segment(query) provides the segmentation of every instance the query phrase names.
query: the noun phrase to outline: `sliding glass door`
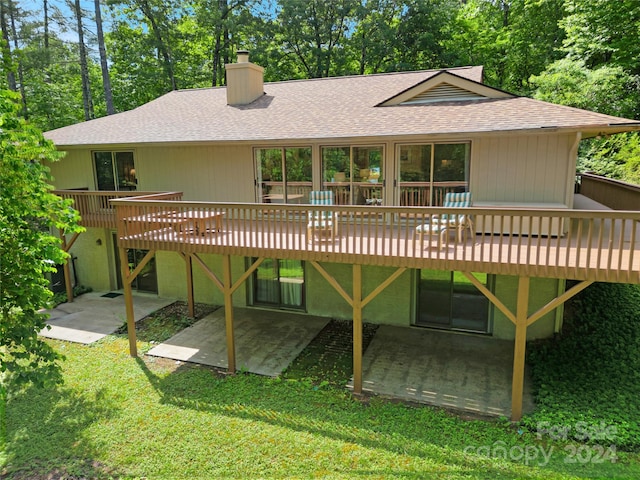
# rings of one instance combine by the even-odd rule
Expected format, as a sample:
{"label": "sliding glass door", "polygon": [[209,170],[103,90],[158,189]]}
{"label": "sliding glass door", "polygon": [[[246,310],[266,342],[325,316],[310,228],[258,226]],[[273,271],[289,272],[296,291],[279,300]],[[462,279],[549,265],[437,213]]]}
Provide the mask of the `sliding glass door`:
{"label": "sliding glass door", "polygon": [[[418,281],[418,295],[416,325],[481,333],[489,332],[488,318],[490,305],[488,299],[460,272],[426,270],[420,270]],[[477,278],[491,290],[492,276],[485,274],[474,274]]]}
{"label": "sliding glass door", "polygon": [[379,146],[342,146],[338,147],[322,147],[321,151],[322,159],[322,189],[334,191],[334,200],[337,205],[379,205],[383,203],[383,148]]}
{"label": "sliding glass door", "polygon": [[[131,286],[134,290],[158,294],[156,259],[154,255],[146,264],[133,281]],[[130,271],[136,269],[148,252],[148,250],[134,249],[127,249],[127,261]],[[117,288],[122,290],[123,286],[121,276],[121,261],[119,248],[117,246],[117,235],[112,232],[112,241],[114,248],[114,255],[116,272]]]}
{"label": "sliding glass door", "polygon": [[312,188],[312,171],[311,148],[271,148],[255,150],[257,175],[258,203],[273,203],[304,204],[309,203],[309,193]]}
{"label": "sliding glass door", "polygon": [[463,192],[468,190],[469,172],[470,144],[466,143],[442,144],[400,145],[398,149],[398,161],[399,180],[397,184],[401,206],[441,206],[447,192]]}
{"label": "sliding glass door", "polygon": [[304,267],[302,262],[298,260],[265,259],[255,272],[253,276],[253,304],[283,308],[304,309]]}

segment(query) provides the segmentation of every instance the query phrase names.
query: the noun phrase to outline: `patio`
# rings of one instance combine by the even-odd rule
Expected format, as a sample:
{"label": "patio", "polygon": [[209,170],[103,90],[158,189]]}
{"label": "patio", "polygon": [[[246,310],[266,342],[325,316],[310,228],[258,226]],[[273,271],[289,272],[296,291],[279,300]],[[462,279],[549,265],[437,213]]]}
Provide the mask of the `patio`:
{"label": "patio", "polygon": [[[485,415],[508,415],[511,407],[511,383],[513,360],[513,343],[485,337],[417,328],[383,326],[379,327],[363,357],[363,392]],[[289,312],[242,308],[235,308],[235,338],[238,369],[261,375],[278,376],[328,324],[329,319]],[[124,296],[103,297],[104,293],[93,292],[78,297],[73,303],[63,304],[52,310],[49,323],[54,328],[40,333],[45,337],[87,344],[98,340],[115,331],[124,321]],[[222,368],[227,368],[227,359],[224,309],[219,309],[150,350],[149,355]],[[135,294],[136,321],[174,301],[149,295]],[[533,410],[529,381],[525,376],[523,407],[525,412]]]}

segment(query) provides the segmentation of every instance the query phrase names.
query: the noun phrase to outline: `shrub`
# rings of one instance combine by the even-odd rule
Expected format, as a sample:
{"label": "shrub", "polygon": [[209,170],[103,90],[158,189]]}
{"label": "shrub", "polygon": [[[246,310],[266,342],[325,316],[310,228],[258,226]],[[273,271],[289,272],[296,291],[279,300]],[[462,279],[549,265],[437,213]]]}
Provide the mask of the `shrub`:
{"label": "shrub", "polygon": [[[640,286],[623,284],[593,284],[567,304],[567,311],[571,313],[565,321],[563,334],[531,345],[529,358],[536,396],[537,410],[522,421],[525,425],[535,431],[543,424],[568,429],[568,438],[594,444],[614,444],[619,448],[640,451]],[[614,438],[595,435],[585,438],[580,431],[585,426],[596,431],[606,428],[615,432]]]}

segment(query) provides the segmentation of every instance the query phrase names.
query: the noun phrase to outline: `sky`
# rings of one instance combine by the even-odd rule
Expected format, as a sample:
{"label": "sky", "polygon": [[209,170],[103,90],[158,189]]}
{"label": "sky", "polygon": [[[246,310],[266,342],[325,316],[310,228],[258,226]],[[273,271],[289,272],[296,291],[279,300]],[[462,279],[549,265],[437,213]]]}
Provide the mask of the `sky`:
{"label": "sky", "polygon": [[[44,17],[43,10],[43,0],[14,0],[22,9],[31,12],[33,18],[42,22]],[[54,10],[58,9],[62,15],[75,25],[75,18],[73,13],[66,0],[48,0],[49,10],[49,16],[53,19]],[[95,6],[94,0],[80,0],[80,5],[82,9],[88,12],[89,16],[84,22],[84,29],[95,35],[95,25],[92,20]],[[50,29],[57,32],[58,36],[63,40],[77,42],[77,34],[72,30],[65,29],[53,21],[50,24]],[[103,14],[103,21],[107,30],[107,24],[108,18]]]}

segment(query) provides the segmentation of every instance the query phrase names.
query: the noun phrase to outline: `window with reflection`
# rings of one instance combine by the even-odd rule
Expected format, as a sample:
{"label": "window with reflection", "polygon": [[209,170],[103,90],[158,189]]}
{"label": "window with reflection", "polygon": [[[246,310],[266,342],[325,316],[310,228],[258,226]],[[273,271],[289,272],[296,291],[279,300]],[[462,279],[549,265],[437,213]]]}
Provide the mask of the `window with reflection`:
{"label": "window with reflection", "polygon": [[321,151],[322,159],[322,189],[334,191],[334,202],[339,205],[379,205],[383,203],[383,148],[379,146],[339,146],[334,147],[322,147]]}
{"label": "window with reflection", "polygon": [[108,191],[132,191],[137,189],[137,180],[133,152],[129,151],[97,151],[93,153],[97,190]]}
{"label": "window with reflection", "polygon": [[312,188],[312,166],[311,147],[301,148],[272,148],[256,149],[255,153],[257,173],[258,201],[262,203],[289,203],[300,204],[309,203],[309,193]]}
{"label": "window with reflection", "polygon": [[438,144],[402,145],[398,147],[400,206],[441,206],[447,192],[463,192],[468,191],[470,147],[470,143],[457,143],[455,144]]}

